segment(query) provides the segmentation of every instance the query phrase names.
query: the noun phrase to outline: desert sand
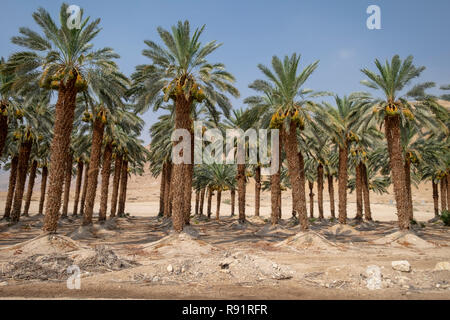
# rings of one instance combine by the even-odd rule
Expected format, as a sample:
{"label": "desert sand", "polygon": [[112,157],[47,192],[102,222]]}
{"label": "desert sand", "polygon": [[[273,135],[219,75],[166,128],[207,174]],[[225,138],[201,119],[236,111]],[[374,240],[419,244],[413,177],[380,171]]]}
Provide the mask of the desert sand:
{"label": "desert sand", "polygon": [[[310,232],[300,233],[298,224],[291,217],[290,191],[283,192],[283,219],[278,227],[271,227],[268,221],[270,214],[270,192],[262,192],[261,217],[253,217],[254,185],[251,178],[247,188],[247,210],[248,222],[243,226],[238,225],[236,217],[230,217],[229,193],[223,196],[220,220],[193,217],[190,226],[180,235],[171,233],[171,220],[157,217],[159,202],[159,181],[147,174],[131,178],[126,206],[129,217],[110,220],[105,224],[82,229],[80,217],[70,217],[60,221],[57,236],[41,236],[42,217],[36,216],[39,184],[36,186],[29,217],[23,217],[18,225],[12,226],[5,221],[0,221],[0,298],[52,298],[61,299],[84,298],[205,299],[450,299],[450,253],[448,228],[437,222],[427,222],[434,216],[430,185],[424,184],[413,190],[415,219],[420,222],[411,233],[397,233],[395,206],[392,193],[383,196],[371,194],[373,222],[358,224],[352,219],[355,213],[355,195],[350,194],[348,203],[349,221],[347,226],[341,226],[331,221],[311,221]],[[68,289],[67,282],[71,275],[66,269],[74,265],[79,266],[81,289]],[[371,280],[368,266],[377,266],[381,272],[377,289],[371,290],[367,287]],[[407,271],[393,270],[392,261],[407,260],[411,269]],[[325,185],[325,217],[329,218],[329,203]],[[1,193],[0,207],[4,206],[5,191]],[[213,201],[213,218],[215,215],[215,201]],[[315,203],[315,217],[318,209]]]}

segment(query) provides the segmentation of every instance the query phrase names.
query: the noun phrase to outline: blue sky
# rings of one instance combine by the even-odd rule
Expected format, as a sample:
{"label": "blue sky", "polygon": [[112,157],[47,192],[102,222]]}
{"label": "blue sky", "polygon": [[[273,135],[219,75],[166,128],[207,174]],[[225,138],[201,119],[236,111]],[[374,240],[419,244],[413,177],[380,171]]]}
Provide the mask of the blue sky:
{"label": "blue sky", "polygon": [[[272,56],[290,54],[294,52],[302,54],[302,66],[320,59],[319,67],[306,84],[309,88],[345,94],[366,89],[358,83],[364,77],[359,70],[363,67],[374,68],[373,63],[374,58],[386,59],[397,53],[402,57],[413,54],[417,65],[426,65],[426,69],[419,81],[434,81],[439,85],[450,83],[450,44],[448,40],[450,28],[450,0],[419,1],[395,0],[378,1],[354,0],[330,1],[318,0],[270,0],[193,0],[189,1],[173,0],[168,1],[142,0],[117,1],[113,0],[71,0],[66,3],[79,5],[92,18],[100,17],[102,30],[94,42],[96,47],[110,46],[122,56],[118,62],[123,72],[128,75],[132,73],[135,65],[150,62],[140,54],[144,48],[143,39],[159,40],[156,30],[157,26],[168,28],[179,20],[188,19],[193,27],[207,24],[202,41],[218,40],[224,45],[209,57],[212,62],[223,62],[237,79],[236,85],[241,93],[241,98],[232,100],[235,107],[243,107],[242,100],[253,93],[247,84],[262,76],[257,68],[258,63],[269,64]],[[20,48],[10,43],[10,37],[18,34],[19,27],[24,26],[39,30],[30,15],[40,6],[44,7],[56,18],[62,1],[1,0],[0,39],[0,56],[6,57]],[[366,28],[367,8],[371,3],[381,7],[381,30],[370,30]],[[148,111],[144,116],[147,125],[142,137],[148,143],[148,128],[157,118],[157,114]]]}

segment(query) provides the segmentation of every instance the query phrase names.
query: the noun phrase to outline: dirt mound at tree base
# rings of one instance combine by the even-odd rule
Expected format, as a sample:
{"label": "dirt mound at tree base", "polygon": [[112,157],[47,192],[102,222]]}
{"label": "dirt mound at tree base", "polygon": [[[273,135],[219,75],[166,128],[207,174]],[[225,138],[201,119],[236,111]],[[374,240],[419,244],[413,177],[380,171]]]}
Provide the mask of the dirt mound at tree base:
{"label": "dirt mound at tree base", "polygon": [[173,232],[167,236],[157,241],[144,246],[143,250],[152,254],[160,254],[166,256],[172,256],[185,255],[189,256],[206,255],[211,253],[220,251],[221,250],[204,241],[196,239],[198,232],[192,227],[185,226],[185,227],[181,233]]}
{"label": "dirt mound at tree base", "polygon": [[307,250],[321,250],[329,252],[342,252],[340,251],[345,248],[339,247],[333,243],[329,241],[321,235],[315,232],[311,231],[300,231],[295,235],[283,241],[276,245],[276,247],[287,247],[296,249]]}
{"label": "dirt mound at tree base", "polygon": [[99,225],[95,225],[81,226],[72,232],[68,233],[67,236],[74,240],[79,240],[97,238],[112,237],[116,235],[117,233],[113,227],[115,224],[114,222],[109,224],[105,223],[106,224]]}
{"label": "dirt mound at tree base", "polygon": [[422,239],[412,232],[410,231],[398,231],[391,234],[385,236],[379,239],[373,241],[374,244],[381,245],[386,245],[388,244],[394,246],[407,247],[419,249],[428,249],[437,247],[434,244]]}
{"label": "dirt mound at tree base", "polygon": [[13,246],[2,249],[0,251],[5,252],[12,252],[15,254],[27,255],[44,254],[57,254],[66,253],[78,250],[85,249],[82,245],[68,237],[62,235],[52,234],[44,234],[37,237],[21,243],[17,244]]}
{"label": "dirt mound at tree base", "polygon": [[360,232],[351,226],[343,224],[337,224],[335,225],[330,227],[326,230],[324,232],[325,234],[333,236],[351,236],[358,235],[361,233]]}
{"label": "dirt mound at tree base", "polygon": [[264,224],[266,223],[265,219],[260,216],[248,216],[250,217],[246,217],[246,220],[252,223],[257,224]]}
{"label": "dirt mound at tree base", "polygon": [[279,225],[274,226],[270,224],[266,224],[263,228],[256,232],[255,231],[255,235],[260,236],[284,237],[288,236],[292,236],[295,232],[294,232]]}

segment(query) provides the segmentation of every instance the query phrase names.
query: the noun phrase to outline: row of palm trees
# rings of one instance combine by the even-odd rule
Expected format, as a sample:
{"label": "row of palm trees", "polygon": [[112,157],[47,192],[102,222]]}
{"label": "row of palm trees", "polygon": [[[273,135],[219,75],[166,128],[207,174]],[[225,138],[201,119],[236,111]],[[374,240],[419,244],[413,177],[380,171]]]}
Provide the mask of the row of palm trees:
{"label": "row of palm trees", "polygon": [[[324,218],[323,194],[324,176],[328,179],[331,204],[331,216],[335,216],[333,178],[338,173],[338,221],[344,225],[347,221],[347,189],[355,190],[357,195],[357,220],[371,220],[370,191],[385,192],[389,184],[393,184],[397,209],[399,229],[408,230],[413,217],[411,185],[425,179],[441,184],[442,211],[447,209],[449,169],[449,114],[436,97],[425,92],[433,83],[418,84],[405,94],[402,90],[421,74],[425,67],[414,67],[412,55],[402,61],[398,55],[383,64],[375,60],[376,71],[365,69],[360,70],[368,79],[361,82],[372,89],[382,90],[384,98],[376,98],[365,92],[359,92],[342,97],[325,92],[315,92],[303,86],[318,65],[317,61],[303,68],[299,68],[300,56],[294,54],[283,59],[273,57],[271,67],[257,65],[266,78],[252,82],[249,87],[256,91],[256,95],[245,99],[248,109],[235,111],[231,117],[227,109],[223,109],[225,121],[217,121],[217,111],[206,102],[200,109],[188,84],[180,90],[173,87],[172,83],[181,84],[180,79],[192,79],[196,83],[210,78],[196,68],[196,51],[191,52],[186,48],[197,48],[198,35],[204,29],[196,30],[191,37],[185,25],[180,23],[169,33],[159,28],[164,47],[152,42],[147,42],[152,49],[146,54],[155,64],[139,67],[148,72],[146,77],[149,87],[145,88],[142,72],[135,78],[143,92],[136,93],[136,98],[142,103],[153,104],[157,109],[170,99],[169,115],[164,115],[150,130],[152,141],[150,163],[154,176],[161,174],[160,214],[172,217],[175,230],[181,231],[183,223],[189,225],[191,182],[193,176],[197,213],[201,214],[206,194],[208,205],[207,214],[211,216],[211,196],[216,191],[218,197],[216,215],[220,213],[220,199],[224,190],[230,190],[233,215],[236,190],[238,194],[239,222],[245,222],[245,191],[246,177],[255,175],[255,214],[259,214],[259,204],[261,185],[260,166],[237,165],[234,169],[222,164],[185,167],[183,175],[182,165],[172,164],[170,134],[173,129],[184,128],[192,131],[192,120],[203,119],[212,128],[223,130],[227,128],[271,128],[280,130],[283,157],[278,174],[272,175],[267,183],[271,191],[272,214],[271,221],[276,225],[281,215],[281,195],[282,183],[292,191],[293,215],[298,216],[302,231],[308,229],[305,186],[307,180],[311,191],[315,180],[318,188],[319,218]],[[178,70],[177,74],[170,74],[169,79],[159,76],[163,70]],[[332,102],[317,102],[312,99],[323,96],[332,96]],[[191,99],[190,111],[180,100]],[[186,126],[177,125],[176,119],[182,118]],[[162,81],[159,89],[150,80]],[[349,169],[355,176],[349,182]],[[209,90],[210,84],[202,83]]]}
{"label": "row of palm trees", "polygon": [[[48,184],[43,231],[56,232],[58,219],[67,215],[71,176],[75,165],[77,175],[74,214],[82,210],[84,226],[92,224],[98,177],[101,169],[101,191],[99,221],[106,219],[110,175],[114,172],[110,217],[115,216],[118,196],[119,213],[124,213],[128,173],[141,173],[148,158],[154,176],[162,175],[159,214],[171,217],[174,230],[179,232],[190,222],[192,191],[196,194],[196,213],[202,212],[204,197],[208,202],[209,214],[213,192],[217,192],[219,216],[222,191],[231,190],[233,215],[235,196],[237,191],[239,223],[245,223],[246,180],[253,175],[255,179],[255,213],[259,213],[260,191],[271,189],[272,224],[277,224],[281,214],[281,189],[290,188],[292,193],[292,214],[298,218],[302,230],[308,230],[306,194],[306,181],[311,191],[315,181],[318,188],[319,218],[324,218],[323,193],[324,177],[328,179],[332,216],[335,217],[333,180],[338,174],[338,221],[345,224],[347,219],[347,188],[354,186],[357,196],[357,218],[362,219],[363,202],[366,219],[371,220],[369,190],[384,192],[389,183],[393,182],[400,229],[409,229],[412,216],[411,184],[422,179],[429,179],[441,185],[441,201],[448,198],[449,157],[448,152],[448,111],[439,105],[437,98],[424,92],[434,84],[427,83],[416,86],[407,94],[416,101],[412,104],[402,92],[425,68],[413,66],[412,56],[402,61],[397,55],[383,65],[376,59],[376,71],[362,70],[367,79],[362,83],[373,89],[382,89],[383,98],[375,98],[367,93],[356,93],[343,97],[324,92],[314,92],[305,86],[309,77],[318,68],[318,61],[300,69],[300,56],[296,54],[282,59],[273,57],[271,66],[257,65],[265,79],[254,81],[250,86],[256,94],[243,100],[249,106],[243,110],[232,110],[229,96],[239,97],[239,93],[233,84],[235,80],[222,63],[210,63],[207,57],[222,45],[214,41],[204,44],[199,41],[205,26],[191,31],[189,22],[180,22],[169,31],[159,27],[160,44],[146,39],[143,54],[151,63],[137,66],[130,79],[120,72],[115,61],[119,56],[110,48],[94,49],[91,43],[100,31],[99,20],[82,19],[81,29],[70,29],[63,23],[58,27],[46,10],[41,8],[32,15],[43,35],[25,27],[19,30],[21,35],[12,38],[12,42],[27,49],[13,54],[1,65],[2,95],[0,127],[0,148],[9,150],[4,155],[6,166],[11,168],[10,182],[15,181],[12,221],[19,221],[26,178],[29,170],[29,190],[33,189],[36,173],[42,168],[43,189]],[[250,128],[279,129],[281,139],[279,169],[269,180],[261,178],[261,165],[198,165],[171,163],[172,142],[170,138],[174,129],[185,129],[193,136],[193,120],[204,120],[205,129]],[[143,124],[138,115],[151,107],[168,111],[149,129],[152,137],[150,151],[146,150],[139,139]],[[67,21],[67,4],[62,4],[59,21]],[[331,102],[317,102],[318,97],[331,96]],[[51,104],[53,93],[56,93],[56,105]],[[354,183],[349,177],[349,171],[354,174]]]}
{"label": "row of palm trees", "polygon": [[[91,225],[99,175],[101,168],[101,192],[99,220],[103,222],[106,218],[110,175],[114,172],[110,217],[125,214],[127,180],[130,173],[142,173],[148,153],[139,138],[144,123],[135,110],[135,106],[127,102],[127,94],[130,87],[130,80],[120,72],[115,61],[119,57],[111,48],[93,49],[91,42],[99,32],[100,19],[90,22],[88,18],[84,19],[80,29],[69,29],[63,22],[59,28],[45,9],[39,8],[32,16],[41,29],[42,35],[28,28],[20,28],[20,36],[12,37],[12,42],[28,49],[11,55],[7,61],[2,60],[1,69],[2,119],[1,124],[2,148],[0,152],[6,168],[11,169],[7,200],[4,215],[15,223],[19,221],[21,215],[27,215],[36,174],[40,171],[42,176],[39,214],[43,214],[45,201],[45,215],[43,228],[44,232],[56,232],[58,219],[67,217],[71,179],[75,170],[77,177],[73,215],[83,214],[83,225]],[[67,4],[62,4],[60,14],[60,21],[68,21]],[[28,172],[29,178],[24,211],[22,212],[22,201]],[[56,105],[50,102],[56,92]]]}

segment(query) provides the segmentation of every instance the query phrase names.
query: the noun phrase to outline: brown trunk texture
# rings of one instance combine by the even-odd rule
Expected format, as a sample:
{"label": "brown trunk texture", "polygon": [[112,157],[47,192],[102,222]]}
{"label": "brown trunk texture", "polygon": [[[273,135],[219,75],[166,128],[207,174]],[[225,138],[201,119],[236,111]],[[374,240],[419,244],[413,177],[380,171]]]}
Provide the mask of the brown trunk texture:
{"label": "brown trunk texture", "polygon": [[[192,192],[193,169],[193,163],[189,164],[185,164],[184,173],[184,184],[185,182],[184,191],[184,223],[189,226],[190,222],[191,208]],[[191,144],[191,162],[193,162],[194,156],[194,139],[192,129],[192,122],[191,120],[189,126],[190,130]]]}
{"label": "brown trunk texture", "polygon": [[207,208],[207,215],[209,219],[211,215],[212,214],[211,210],[212,202],[213,191],[209,188],[208,187],[208,191]]}
{"label": "brown trunk texture", "polygon": [[298,158],[299,163],[300,193],[300,201],[301,199],[300,205],[302,209],[304,212],[304,220],[306,224],[307,222],[306,199],[306,191],[305,187],[306,181],[304,165],[304,160],[303,156],[301,152],[298,152],[297,156]]}
{"label": "brown trunk texture", "polygon": [[447,188],[446,188],[447,190],[447,210],[450,210],[450,174],[447,174],[447,184],[446,182]]}
{"label": "brown trunk texture", "polygon": [[446,193],[447,195],[447,190],[446,181],[447,183],[446,177],[444,177],[440,180],[440,184],[441,202],[441,212],[445,210],[447,210],[447,200]]}
{"label": "brown trunk texture", "polygon": [[121,156],[117,155],[116,156],[114,168],[113,187],[111,199],[111,204],[110,217],[115,217],[116,215],[117,203],[119,186],[120,182],[121,173],[122,161],[123,163]]}
{"label": "brown trunk texture", "polygon": [[38,161],[34,160],[31,167],[30,172],[28,184],[28,187],[25,200],[24,212],[23,213],[24,217],[29,215],[29,211],[31,200],[32,195],[35,181],[37,169]]}
{"label": "brown trunk texture", "polygon": [[406,190],[407,201],[406,203],[408,215],[410,220],[414,220],[413,211],[412,195],[411,184],[411,168],[410,170],[411,165],[410,158],[406,156],[404,163],[405,180]]}
{"label": "brown trunk texture", "polygon": [[75,195],[73,212],[73,216],[77,216],[78,212],[78,208],[80,196],[82,182],[82,178],[84,165],[83,161],[79,160],[77,164],[77,171],[76,186]]}
{"label": "brown trunk texture", "polygon": [[31,152],[32,143],[31,141],[27,141],[21,143],[19,150],[19,157],[17,171],[17,178],[15,190],[14,195],[13,206],[11,216],[13,222],[18,222],[20,218],[23,197],[25,186],[26,178],[29,164],[29,160]]}
{"label": "brown trunk texture", "polygon": [[6,141],[8,130],[8,117],[3,115],[0,115],[0,157],[2,156]]}
{"label": "brown trunk texture", "polygon": [[158,216],[160,216],[160,217],[164,215],[164,203],[165,191],[167,175],[167,162],[164,162],[162,168],[160,176],[161,176],[160,185],[160,190],[159,207]]}
{"label": "brown trunk texture", "polygon": [[363,207],[362,186],[362,168],[361,170],[362,163],[360,162],[355,168],[355,179],[356,199],[356,207],[357,205],[356,213],[356,217],[354,217],[358,220],[362,220],[363,218]]}
{"label": "brown trunk texture", "polygon": [[54,233],[57,229],[57,224],[59,217],[59,212],[60,208],[66,161],[66,156],[69,151],[70,141],[73,125],[75,106],[77,91],[75,87],[76,76],[74,79],[68,81],[65,86],[61,80],[55,111],[55,119],[53,133],[53,138],[51,146],[50,155],[49,185],[43,229],[44,232]]}
{"label": "brown trunk texture", "polygon": [[288,165],[288,169],[291,186],[293,206],[294,211],[298,216],[300,224],[300,228],[303,232],[308,229],[308,225],[305,196],[304,185],[302,190],[300,174],[301,170],[300,166],[296,126],[293,121],[292,123],[291,121],[288,133],[284,128],[280,131],[282,138],[283,144],[286,154]]}
{"label": "brown trunk texture", "polygon": [[320,163],[317,169],[318,176],[317,180],[318,196],[319,220],[320,218],[320,220],[324,219],[323,200],[323,188],[324,188],[323,184],[324,184],[323,180],[324,172],[323,165],[321,164]]}
{"label": "brown trunk texture", "polygon": [[87,193],[88,177],[90,164],[88,163],[85,168],[84,173],[83,184],[83,188],[81,196],[80,207],[80,215],[84,215],[85,202]]}
{"label": "brown trunk texture", "polygon": [[12,205],[13,198],[16,184],[17,172],[18,161],[19,159],[18,155],[15,155],[11,160],[10,176],[9,179],[8,190],[7,197],[5,205],[5,209],[4,213],[3,218],[9,218],[10,216]]}
{"label": "brown trunk texture", "polygon": [[366,166],[365,164],[362,164],[362,173],[361,171],[362,179],[362,184],[363,192],[364,214],[365,220],[370,221],[372,221],[371,211],[370,202],[370,195],[369,190],[368,175],[367,171]]}
{"label": "brown trunk texture", "polygon": [[118,207],[118,215],[119,217],[123,217],[125,213],[126,192],[127,187],[128,171],[128,163],[125,159],[122,165],[122,172],[120,184],[119,200]]}
{"label": "brown trunk texture", "polygon": [[216,212],[216,220],[219,220],[220,214],[221,197],[221,195],[222,191],[220,190],[217,191],[217,195]]}
{"label": "brown trunk texture", "polygon": [[[173,191],[172,216],[172,221],[173,227],[176,232],[182,232],[185,221],[185,216],[186,208],[185,204],[186,194],[186,190],[185,190],[187,181],[185,181],[186,177],[185,170],[186,164],[173,164],[173,179],[172,183]],[[184,93],[177,95],[175,105],[175,129],[187,129],[190,133],[191,127],[190,111],[192,100],[186,100]],[[174,142],[174,145],[178,144],[180,142]]]}
{"label": "brown trunk texture", "polygon": [[340,224],[346,224],[347,216],[347,191],[348,175],[347,168],[348,150],[348,146],[346,145],[342,148],[341,146],[339,149],[339,169],[338,190],[339,196],[338,194],[339,200],[339,215],[338,219]]}
{"label": "brown trunk texture", "polygon": [[172,170],[172,164],[169,162],[166,167],[166,175],[164,193],[164,216],[166,217],[170,217],[171,215],[171,205],[170,198],[171,190]]}
{"label": "brown trunk texture", "polygon": [[231,192],[231,216],[234,216],[235,214],[235,205],[236,193],[235,189],[231,189],[230,194]]}
{"label": "brown trunk texture", "polygon": [[46,188],[48,176],[48,167],[46,166],[42,167],[41,182],[40,192],[41,192],[40,196],[39,209],[38,213],[39,215],[43,215],[43,211],[44,207],[46,192]]}
{"label": "brown trunk texture", "polygon": [[385,117],[385,133],[388,144],[388,148],[390,159],[391,177],[394,187],[394,191],[396,202],[399,226],[400,230],[406,230],[410,229],[410,221],[407,209],[407,194],[406,190],[404,169],[403,167],[404,161],[402,155],[402,151],[400,137],[400,120],[398,116],[392,117]]}
{"label": "brown trunk texture", "polygon": [[238,164],[237,167],[237,173],[238,195],[238,211],[239,217],[238,219],[239,223],[244,223],[246,218],[245,213],[246,191],[246,183],[245,168],[245,164]]}
{"label": "brown trunk texture", "polygon": [[82,225],[88,225],[92,224],[92,220],[95,200],[98,181],[98,176],[99,170],[104,128],[104,124],[99,117],[96,117],[94,121],[93,127],[92,142],[90,160],[90,164],[88,176],[87,193],[85,206]]}
{"label": "brown trunk texture", "polygon": [[330,173],[327,178],[328,180],[328,189],[330,201],[330,205],[331,217],[334,218],[335,218],[335,207],[334,190],[334,186],[333,177]]}
{"label": "brown trunk texture", "polygon": [[309,207],[310,214],[310,218],[314,218],[314,198],[313,187],[314,185],[312,181],[308,181],[309,191],[309,199],[310,209]]}
{"label": "brown trunk texture", "polygon": [[199,212],[199,204],[200,198],[199,200],[200,191],[198,190],[196,190],[195,195],[195,215],[197,216]]}
{"label": "brown trunk texture", "polygon": [[203,215],[204,211],[203,208],[204,210],[204,204],[206,189],[204,188],[201,190],[200,201],[199,215]]}
{"label": "brown trunk texture", "polygon": [[255,216],[260,216],[260,202],[261,184],[261,167],[259,166],[257,166],[255,170]]}
{"label": "brown trunk texture", "polygon": [[70,192],[70,188],[72,176],[73,155],[70,151],[67,155],[65,174],[63,203],[62,212],[62,217],[67,217],[68,213],[68,209]]}
{"label": "brown trunk texture", "polygon": [[106,220],[107,214],[107,207],[109,187],[109,183],[111,170],[112,152],[112,147],[111,143],[107,143],[104,150],[103,155],[102,170],[101,175],[102,179],[101,186],[101,196],[99,216],[99,221],[103,221]]}
{"label": "brown trunk texture", "polygon": [[433,195],[432,193],[434,205],[434,211],[435,217],[438,217],[439,215],[439,199],[438,184],[436,184],[433,180],[432,183],[432,189]]}

